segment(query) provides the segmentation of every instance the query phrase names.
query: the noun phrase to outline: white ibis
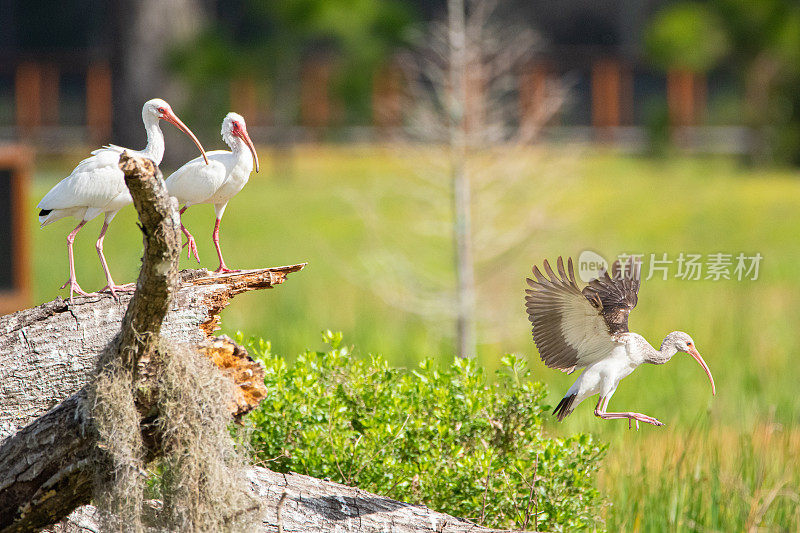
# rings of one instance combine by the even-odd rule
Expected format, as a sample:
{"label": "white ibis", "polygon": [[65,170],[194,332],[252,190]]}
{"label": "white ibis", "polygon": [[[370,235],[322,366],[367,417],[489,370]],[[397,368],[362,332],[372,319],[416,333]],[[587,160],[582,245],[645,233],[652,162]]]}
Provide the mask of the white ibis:
{"label": "white ibis", "polygon": [[659,350],[654,349],[642,336],[628,331],[628,315],[637,304],[640,281],[641,261],[629,260],[624,269],[618,260],[613,264],[611,277],[606,270],[580,291],[576,283],[572,260],[568,260],[568,276],[564,269],[563,259],[559,257],[557,261],[558,276],[554,273],[548,262],[544,262],[545,277],[535,266],[533,272],[535,280],[527,278],[530,288],[526,290],[526,309],[532,325],[533,338],[545,365],[569,373],[578,368],[585,368],[553,412],[560,421],[571,413],[581,401],[596,394],[600,395],[594,414],[603,419],[628,419],[629,427],[633,420],[639,428],[639,421],[659,426],[664,424],[652,417],[637,412],[606,412],[607,406],[621,379],[629,375],[642,363],[665,364],[678,352],[684,352],[692,356],[702,367],[710,379],[713,395],[715,391],[714,380],[708,367],[698,352],[691,337],[682,331],[671,332],[665,338]]}
{"label": "white ibis", "polygon": [[[219,229],[222,216],[230,199],[242,190],[248,181],[254,166],[257,173],[259,169],[258,157],[254,146],[247,132],[245,121],[240,114],[229,112],[222,122],[221,135],[225,143],[230,147],[231,151],[217,150],[208,152],[209,165],[204,165],[199,157],[188,162],[168,177],[166,183],[169,193],[185,206],[180,211],[181,216],[192,205],[208,203],[215,206],[216,220],[212,236],[220,263],[215,273],[232,272],[225,263],[219,244]],[[200,262],[195,240],[189,231],[182,225],[182,230],[187,238],[187,259],[193,255]]]}
{"label": "white ibis", "polygon": [[[69,285],[71,302],[74,292],[86,295],[77,282],[75,274],[73,251],[73,243],[76,235],[86,223],[100,214],[104,214],[104,224],[95,245],[106,277],[107,285],[101,291],[107,289],[116,297],[116,290],[128,290],[128,287],[115,285],[109,271],[103,252],[103,242],[108,226],[120,209],[133,202],[124,180],[124,176],[118,165],[121,153],[127,149],[112,144],[91,152],[92,156],[80,162],[69,176],[63,179],[50,190],[38,204],[40,225],[44,226],[66,216],[73,216],[81,221],[67,237],[70,275],[63,288]],[[145,103],[142,110],[142,118],[147,136],[147,146],[141,151],[128,151],[133,155],[149,158],[159,165],[163,157],[165,146],[163,134],[159,126],[159,119],[167,120],[189,136],[205,156],[204,148],[186,125],[176,116],[167,102],[161,99],[152,99]]]}

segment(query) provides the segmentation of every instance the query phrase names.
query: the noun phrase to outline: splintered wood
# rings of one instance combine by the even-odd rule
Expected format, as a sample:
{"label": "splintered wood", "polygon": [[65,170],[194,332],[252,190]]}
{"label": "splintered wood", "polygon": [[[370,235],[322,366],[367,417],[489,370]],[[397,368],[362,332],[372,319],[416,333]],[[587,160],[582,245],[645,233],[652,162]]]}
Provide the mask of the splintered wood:
{"label": "splintered wood", "polygon": [[265,372],[263,364],[252,359],[244,348],[234,342],[226,335],[205,341],[197,347],[198,351],[210,358],[223,374],[235,383],[235,396],[228,405],[232,416],[238,420],[242,416],[255,408],[268,392],[264,384]]}

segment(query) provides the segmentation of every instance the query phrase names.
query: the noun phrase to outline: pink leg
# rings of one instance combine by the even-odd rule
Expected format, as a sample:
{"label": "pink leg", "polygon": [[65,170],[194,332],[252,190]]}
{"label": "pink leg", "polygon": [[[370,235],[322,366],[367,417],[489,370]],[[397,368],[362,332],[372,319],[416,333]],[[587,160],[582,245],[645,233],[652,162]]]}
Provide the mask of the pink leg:
{"label": "pink leg", "polygon": [[218,218],[215,223],[215,225],[212,236],[215,245],[219,260],[220,264],[218,268],[214,271],[216,273],[237,272],[240,270],[233,270],[228,268],[225,263],[221,251],[219,241],[219,229],[221,220]]}
{"label": "pink leg", "polygon": [[70,303],[74,303],[73,297],[73,293],[76,292],[81,295],[87,295],[87,293],[81,289],[76,280],[74,264],[73,245],[75,236],[86,223],[86,221],[81,221],[75,229],[67,236],[68,248],[69,269],[70,273],[69,278],[60,288],[62,289],[68,286],[70,287]]}
{"label": "pink leg", "polygon": [[639,421],[651,424],[655,426],[662,426],[665,424],[654,418],[640,413],[632,412],[606,412],[608,400],[607,398],[600,398],[594,412],[596,416],[600,417],[602,419],[628,419],[629,423],[629,430],[631,427],[631,421],[635,421],[637,429],[639,429]]}
{"label": "pink leg", "polygon": [[[199,264],[200,262],[198,251],[194,237],[190,233],[181,222],[181,229],[184,234],[187,238],[187,243],[183,246],[188,246],[187,255],[187,259],[191,259],[192,253]],[[181,216],[188,209],[185,207],[179,211]]]}
{"label": "pink leg", "polygon": [[96,248],[107,280],[107,284],[100,292],[107,290],[109,290],[114,298],[117,299],[116,291],[130,291],[135,290],[135,286],[132,284],[128,284],[120,286],[115,284],[111,277],[103,251],[103,242],[109,223],[105,221],[101,230],[101,232],[96,243]]}

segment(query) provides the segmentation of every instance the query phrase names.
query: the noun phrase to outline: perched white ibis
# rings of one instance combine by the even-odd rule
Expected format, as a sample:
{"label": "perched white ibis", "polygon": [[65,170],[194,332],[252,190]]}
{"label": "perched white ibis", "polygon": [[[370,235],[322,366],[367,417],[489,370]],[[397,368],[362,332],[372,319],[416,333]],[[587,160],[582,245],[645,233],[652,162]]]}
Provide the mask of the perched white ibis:
{"label": "perched white ibis", "polygon": [[[71,302],[74,292],[86,295],[77,282],[75,274],[73,251],[73,243],[76,235],[86,223],[100,214],[104,214],[104,223],[95,245],[106,277],[107,285],[102,290],[108,289],[115,298],[117,290],[128,290],[129,287],[115,285],[108,268],[103,252],[103,242],[108,226],[120,209],[133,202],[124,180],[124,176],[118,165],[121,153],[127,149],[114,145],[109,145],[91,152],[92,156],[80,162],[70,175],[62,180],[51,189],[38,204],[40,225],[44,226],[66,216],[73,216],[81,221],[67,237],[70,275],[63,288],[69,285]],[[128,151],[133,155],[149,158],[159,165],[163,157],[165,146],[163,134],[159,126],[159,119],[167,120],[189,136],[205,156],[204,148],[186,125],[176,116],[167,102],[161,99],[152,99],[145,103],[142,110],[142,118],[147,136],[147,146],[141,151]]]}
{"label": "perched white ibis", "polygon": [[628,419],[629,428],[632,420],[639,426],[639,421],[659,426],[664,424],[652,417],[637,412],[606,412],[607,406],[621,379],[629,375],[642,363],[665,364],[678,352],[684,352],[692,356],[702,367],[710,379],[713,395],[715,391],[714,380],[708,367],[698,352],[691,337],[682,331],[669,332],[662,343],[660,350],[656,350],[642,336],[628,331],[628,315],[637,304],[640,281],[641,261],[630,259],[624,267],[617,260],[612,267],[612,276],[606,270],[581,290],[576,284],[572,260],[568,260],[568,275],[565,271],[561,256],[557,261],[557,276],[548,262],[544,262],[545,276],[534,266],[533,273],[535,280],[527,278],[526,307],[536,345],[546,366],[570,373],[577,368],[585,368],[555,409],[558,420],[563,420],[584,399],[599,393],[595,415],[603,419]]}
{"label": "perched white ibis", "polygon": [[[208,152],[209,165],[205,165],[200,158],[189,161],[166,179],[167,190],[185,206],[180,210],[181,216],[190,206],[207,203],[215,205],[216,221],[212,235],[219,261],[219,267],[214,271],[218,273],[235,271],[228,268],[223,258],[219,242],[219,229],[222,216],[230,199],[242,190],[248,181],[254,166],[257,173],[259,169],[258,157],[254,146],[247,132],[245,121],[240,114],[229,112],[222,122],[221,135],[225,143],[230,147],[231,151],[217,150]],[[187,259],[193,255],[200,262],[195,239],[182,223],[181,228],[187,238]]]}

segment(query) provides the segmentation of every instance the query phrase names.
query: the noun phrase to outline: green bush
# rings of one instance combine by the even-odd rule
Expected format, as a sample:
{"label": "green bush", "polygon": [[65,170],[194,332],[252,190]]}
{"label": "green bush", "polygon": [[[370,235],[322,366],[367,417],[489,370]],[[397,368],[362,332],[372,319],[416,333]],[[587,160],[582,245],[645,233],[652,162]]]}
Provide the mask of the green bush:
{"label": "green bush", "polygon": [[279,472],[293,471],[354,486],[399,500],[415,503],[494,527],[525,527],[543,530],[572,530],[597,524],[602,501],[591,479],[606,448],[586,433],[563,439],[544,436],[541,424],[545,398],[545,385],[531,381],[523,363],[509,354],[491,384],[475,361],[458,359],[444,369],[427,360],[411,371],[391,368],[382,357],[372,355],[365,359],[353,357],[352,348],[341,345],[342,335],[327,332],[323,335],[330,348],[327,352],[306,351],[292,364],[270,352],[270,344],[261,340],[249,342],[250,353],[265,363],[268,395],[259,408],[249,415],[241,432],[251,446],[257,462]]}

